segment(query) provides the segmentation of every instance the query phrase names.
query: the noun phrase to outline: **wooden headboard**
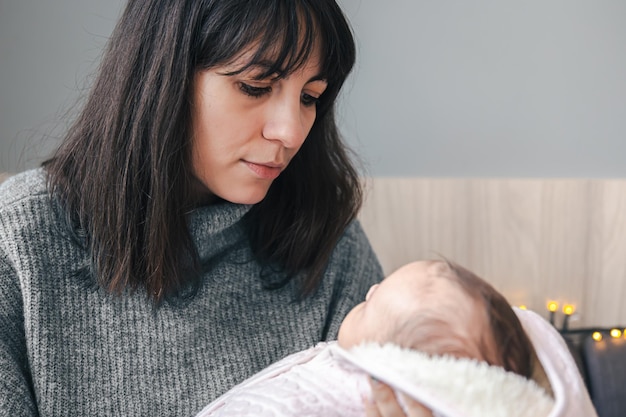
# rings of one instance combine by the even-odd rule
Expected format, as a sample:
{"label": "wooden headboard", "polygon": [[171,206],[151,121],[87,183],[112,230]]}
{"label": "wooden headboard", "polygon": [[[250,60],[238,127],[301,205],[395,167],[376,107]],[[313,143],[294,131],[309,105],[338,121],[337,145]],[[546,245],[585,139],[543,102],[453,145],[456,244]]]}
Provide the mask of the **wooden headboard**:
{"label": "wooden headboard", "polygon": [[[626,325],[626,180],[539,179],[373,178],[366,181],[367,195],[360,219],[387,274],[410,260],[444,257],[469,268],[488,281],[504,294],[512,305],[522,305],[547,316],[546,305],[549,300],[576,305],[576,313],[570,320],[570,327]],[[563,316],[559,314],[557,320],[558,327]]]}
{"label": "wooden headboard", "polygon": [[[570,327],[626,325],[626,180],[539,179],[372,178],[366,181],[366,197],[360,219],[386,273],[412,260],[445,257],[471,269],[501,291],[513,305],[523,305],[544,315],[549,300],[576,305],[577,312],[570,322]],[[556,318],[560,327],[561,315]],[[7,177],[0,174],[0,182]]]}

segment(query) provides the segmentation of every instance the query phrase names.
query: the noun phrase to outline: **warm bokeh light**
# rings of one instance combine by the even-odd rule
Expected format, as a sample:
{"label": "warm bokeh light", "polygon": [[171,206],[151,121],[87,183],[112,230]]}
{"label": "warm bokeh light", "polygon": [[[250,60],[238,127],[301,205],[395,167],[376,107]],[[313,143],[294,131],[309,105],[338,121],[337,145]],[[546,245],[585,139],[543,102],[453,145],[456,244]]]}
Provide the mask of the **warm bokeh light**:
{"label": "warm bokeh light", "polygon": [[622,331],[619,329],[613,328],[615,329],[611,329],[610,333],[611,337],[616,338],[620,338],[622,335]]}
{"label": "warm bokeh light", "polygon": [[527,310],[527,306],[525,305],[519,305],[519,306],[518,308],[522,310]]}
{"label": "warm bokeh light", "polygon": [[597,332],[593,332],[592,336],[593,340],[597,341],[597,342],[602,340],[602,338],[603,338],[601,333],[596,331]]}
{"label": "warm bokeh light", "polygon": [[549,301],[547,305],[547,309],[551,312],[556,312],[558,309],[558,303],[555,301]]}
{"label": "warm bokeh light", "polygon": [[575,307],[576,306],[567,304],[563,306],[563,313],[568,316],[573,314],[575,311]]}

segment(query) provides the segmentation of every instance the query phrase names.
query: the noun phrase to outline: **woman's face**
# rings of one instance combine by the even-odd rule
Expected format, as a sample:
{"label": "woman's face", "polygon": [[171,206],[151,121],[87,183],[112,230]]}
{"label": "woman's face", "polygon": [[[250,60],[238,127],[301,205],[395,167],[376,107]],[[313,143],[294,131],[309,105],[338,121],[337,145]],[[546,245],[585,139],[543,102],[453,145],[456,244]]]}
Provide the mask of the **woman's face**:
{"label": "woman's face", "polygon": [[250,55],[244,54],[241,58],[230,64],[198,72],[194,79],[192,121],[192,149],[193,172],[199,183],[199,197],[204,199],[218,197],[234,203],[253,204],[260,202],[265,196],[270,186],[286,167],[305,141],[315,121],[317,100],[326,89],[328,83],[320,77],[319,59],[315,55],[297,71],[282,79],[273,78],[258,80],[257,76],[265,72],[265,68],[252,67],[241,73],[233,75],[225,75],[243,67]]}

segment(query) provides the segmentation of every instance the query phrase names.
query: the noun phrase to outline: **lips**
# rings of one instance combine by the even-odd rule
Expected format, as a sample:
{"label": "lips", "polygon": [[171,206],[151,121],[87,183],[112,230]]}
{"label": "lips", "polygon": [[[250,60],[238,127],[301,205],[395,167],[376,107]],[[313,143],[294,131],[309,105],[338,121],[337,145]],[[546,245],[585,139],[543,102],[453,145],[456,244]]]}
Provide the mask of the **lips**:
{"label": "lips", "polygon": [[284,165],[271,163],[256,163],[247,161],[243,161],[249,169],[261,179],[273,180],[277,178],[280,174],[284,168]]}

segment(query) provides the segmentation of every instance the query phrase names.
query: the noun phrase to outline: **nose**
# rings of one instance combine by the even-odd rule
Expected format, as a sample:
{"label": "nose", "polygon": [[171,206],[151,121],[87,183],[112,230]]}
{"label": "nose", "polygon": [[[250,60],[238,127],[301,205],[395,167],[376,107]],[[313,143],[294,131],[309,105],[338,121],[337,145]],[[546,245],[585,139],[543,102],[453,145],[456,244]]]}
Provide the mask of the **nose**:
{"label": "nose", "polygon": [[298,95],[297,99],[283,97],[276,99],[269,107],[265,124],[263,128],[263,137],[268,140],[279,141],[285,148],[297,149],[302,145],[312,125],[312,120],[309,121]]}

